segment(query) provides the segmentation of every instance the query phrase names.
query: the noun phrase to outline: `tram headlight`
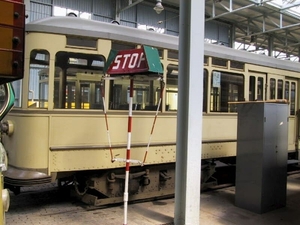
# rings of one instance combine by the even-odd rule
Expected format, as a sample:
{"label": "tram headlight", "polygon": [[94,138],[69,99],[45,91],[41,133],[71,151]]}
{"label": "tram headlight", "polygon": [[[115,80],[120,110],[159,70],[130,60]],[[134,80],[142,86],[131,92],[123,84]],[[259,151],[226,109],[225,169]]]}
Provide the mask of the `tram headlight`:
{"label": "tram headlight", "polygon": [[12,121],[8,120],[6,121],[1,121],[0,124],[0,128],[1,132],[2,132],[8,135],[9,136],[11,136],[13,134],[14,130],[14,125]]}
{"label": "tram headlight", "polygon": [[8,211],[10,204],[10,198],[9,191],[7,189],[3,189],[2,192],[2,197],[3,209],[6,213]]}
{"label": "tram headlight", "polygon": [[5,149],[2,143],[0,141],[0,168],[1,172],[6,171],[7,169],[8,160],[7,159],[7,154]]}

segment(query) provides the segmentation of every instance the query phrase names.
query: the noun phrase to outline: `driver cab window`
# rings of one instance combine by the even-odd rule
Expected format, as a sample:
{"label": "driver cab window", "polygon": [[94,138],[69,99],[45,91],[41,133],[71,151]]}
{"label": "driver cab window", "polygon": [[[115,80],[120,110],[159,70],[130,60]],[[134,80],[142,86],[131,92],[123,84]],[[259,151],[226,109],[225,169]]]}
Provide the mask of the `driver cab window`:
{"label": "driver cab window", "polygon": [[45,50],[39,50],[32,50],[30,54],[30,58],[29,81],[29,88],[28,99],[27,104],[29,108],[47,108],[48,106],[48,81],[49,59],[49,52]]}

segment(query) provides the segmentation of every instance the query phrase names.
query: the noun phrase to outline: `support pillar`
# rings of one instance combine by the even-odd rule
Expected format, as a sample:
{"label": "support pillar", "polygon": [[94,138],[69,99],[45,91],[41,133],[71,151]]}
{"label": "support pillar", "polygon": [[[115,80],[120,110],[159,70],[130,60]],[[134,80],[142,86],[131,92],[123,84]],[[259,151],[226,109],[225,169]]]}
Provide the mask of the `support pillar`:
{"label": "support pillar", "polygon": [[203,94],[203,69],[204,39],[205,1],[193,0],[188,1],[180,0],[180,7],[179,44],[179,69],[178,88],[179,92],[178,97],[177,135],[176,157],[175,202],[175,216],[174,221],[175,225],[195,225],[200,224],[200,195],[201,155],[202,133],[202,116]]}

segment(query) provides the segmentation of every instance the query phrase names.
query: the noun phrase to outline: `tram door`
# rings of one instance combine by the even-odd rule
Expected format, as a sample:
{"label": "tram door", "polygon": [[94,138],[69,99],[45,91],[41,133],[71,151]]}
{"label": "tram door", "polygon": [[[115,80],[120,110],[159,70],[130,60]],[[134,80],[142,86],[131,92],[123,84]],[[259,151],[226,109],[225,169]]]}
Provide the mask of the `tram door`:
{"label": "tram door", "polygon": [[296,93],[297,89],[297,83],[295,79],[273,74],[268,74],[268,80],[266,92],[267,92],[267,99],[270,100],[277,100],[284,99],[288,101],[289,103],[289,114],[288,137],[288,149],[289,151],[293,151],[295,150],[295,146],[297,139],[297,129],[298,131],[297,125],[299,128],[299,121],[297,121],[296,114],[296,107],[297,97]]}

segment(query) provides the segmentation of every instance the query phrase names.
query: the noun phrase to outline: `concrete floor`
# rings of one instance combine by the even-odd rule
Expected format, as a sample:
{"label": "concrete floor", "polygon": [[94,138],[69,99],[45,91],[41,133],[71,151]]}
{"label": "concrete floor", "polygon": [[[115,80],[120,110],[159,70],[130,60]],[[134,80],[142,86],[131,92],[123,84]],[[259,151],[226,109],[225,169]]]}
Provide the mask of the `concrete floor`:
{"label": "concrete floor", "polygon": [[[57,195],[54,190],[47,193],[41,192],[36,194],[31,192],[22,194],[17,196],[11,196],[11,206],[9,211],[6,215],[7,224],[21,224],[62,225],[68,224],[77,225],[87,225],[91,224],[104,225],[123,225],[124,211],[122,205],[108,208],[90,210],[86,210],[79,204]],[[235,188],[231,187],[202,193],[201,195],[200,224],[207,225],[290,225],[300,224],[300,174],[296,174],[288,176],[287,189],[287,203],[285,207],[262,214],[258,214],[236,207],[234,202],[235,196]],[[130,204],[128,210],[128,225],[169,225],[173,224],[174,212],[174,199],[168,199],[149,202]]]}

